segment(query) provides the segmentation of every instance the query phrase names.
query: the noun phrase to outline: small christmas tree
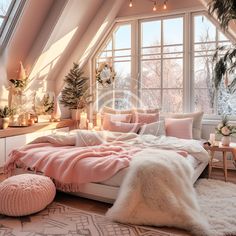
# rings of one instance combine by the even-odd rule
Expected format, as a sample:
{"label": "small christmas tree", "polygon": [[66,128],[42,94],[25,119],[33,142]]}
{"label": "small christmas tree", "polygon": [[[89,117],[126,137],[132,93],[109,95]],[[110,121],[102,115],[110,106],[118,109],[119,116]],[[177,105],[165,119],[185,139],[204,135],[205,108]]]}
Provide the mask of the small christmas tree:
{"label": "small christmas tree", "polygon": [[87,105],[88,93],[87,94],[88,88],[88,83],[89,81],[87,77],[82,77],[83,73],[79,67],[79,65],[75,63],[74,63],[73,67],[65,78],[65,86],[61,93],[62,97],[60,101],[65,107],[69,107],[69,109],[82,109]]}

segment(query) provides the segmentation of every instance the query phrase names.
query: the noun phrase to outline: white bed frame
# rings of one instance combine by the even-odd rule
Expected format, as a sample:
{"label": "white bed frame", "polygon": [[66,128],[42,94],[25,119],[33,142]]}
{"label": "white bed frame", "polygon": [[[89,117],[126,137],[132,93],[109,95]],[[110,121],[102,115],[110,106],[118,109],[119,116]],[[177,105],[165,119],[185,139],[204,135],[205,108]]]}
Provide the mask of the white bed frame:
{"label": "white bed frame", "polygon": [[[117,187],[101,184],[103,183],[86,183],[88,184],[84,184],[80,185],[80,191],[78,192],[65,192],[72,195],[73,195],[91,199],[103,202],[110,203],[114,203],[117,197],[119,189],[119,187]],[[192,179],[193,185],[202,173],[208,164],[208,160],[205,161],[207,162],[203,162],[198,165],[194,170],[194,174]],[[20,168],[18,168],[13,171],[12,175],[15,175],[24,173],[28,172],[29,173],[34,173],[36,172],[27,171]],[[36,173],[39,174],[41,173]]]}

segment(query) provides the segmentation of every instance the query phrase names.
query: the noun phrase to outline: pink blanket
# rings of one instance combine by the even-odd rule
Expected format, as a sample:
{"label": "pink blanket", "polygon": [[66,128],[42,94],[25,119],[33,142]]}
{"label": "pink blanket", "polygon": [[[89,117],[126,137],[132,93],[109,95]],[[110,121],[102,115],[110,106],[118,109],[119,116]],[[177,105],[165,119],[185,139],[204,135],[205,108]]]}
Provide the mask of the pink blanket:
{"label": "pink blanket", "polygon": [[104,145],[84,148],[72,146],[60,146],[49,143],[37,143],[31,144],[25,146],[19,150],[14,150],[10,155],[10,157],[5,166],[5,172],[9,172],[16,167],[17,164],[25,168],[30,168],[36,171],[39,171],[54,179],[57,186],[60,190],[75,191],[79,191],[79,184],[94,182],[100,182],[110,178],[111,177],[120,170],[129,166],[130,161],[134,154],[141,150],[141,149],[129,147],[120,143],[119,146],[111,145]]}

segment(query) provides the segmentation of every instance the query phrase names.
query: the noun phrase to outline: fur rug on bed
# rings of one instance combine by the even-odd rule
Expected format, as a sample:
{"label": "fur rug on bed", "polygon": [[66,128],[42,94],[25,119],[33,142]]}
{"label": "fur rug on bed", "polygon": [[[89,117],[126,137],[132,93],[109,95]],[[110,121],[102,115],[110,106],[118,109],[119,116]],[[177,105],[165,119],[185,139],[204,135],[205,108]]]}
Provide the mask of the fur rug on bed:
{"label": "fur rug on bed", "polygon": [[184,157],[174,151],[168,150],[160,150],[148,149],[138,153],[131,163],[129,171],[120,189],[118,197],[112,208],[106,214],[108,218],[118,222],[142,225],[165,226],[181,228],[189,231],[193,235],[209,235],[209,227],[207,221],[201,213],[199,205],[197,201],[196,194],[191,181],[193,170]]}

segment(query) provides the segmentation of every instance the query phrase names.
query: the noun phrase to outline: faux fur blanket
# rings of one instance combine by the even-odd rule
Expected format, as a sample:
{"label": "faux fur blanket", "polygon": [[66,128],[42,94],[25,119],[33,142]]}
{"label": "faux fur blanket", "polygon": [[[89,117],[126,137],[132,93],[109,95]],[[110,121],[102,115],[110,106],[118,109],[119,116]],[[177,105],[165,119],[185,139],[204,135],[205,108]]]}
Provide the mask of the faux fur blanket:
{"label": "faux fur blanket", "polygon": [[118,197],[112,208],[108,210],[106,216],[115,221],[126,223],[144,225],[178,227],[190,231],[192,235],[208,235],[208,226],[207,222],[201,214],[194,189],[191,180],[193,171],[191,166],[182,158],[175,151],[168,150],[147,149],[136,154],[136,158],[133,159],[130,164],[130,168],[121,186]]}

